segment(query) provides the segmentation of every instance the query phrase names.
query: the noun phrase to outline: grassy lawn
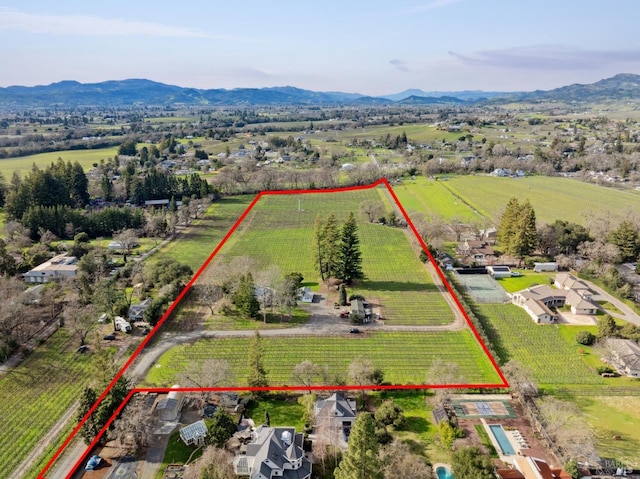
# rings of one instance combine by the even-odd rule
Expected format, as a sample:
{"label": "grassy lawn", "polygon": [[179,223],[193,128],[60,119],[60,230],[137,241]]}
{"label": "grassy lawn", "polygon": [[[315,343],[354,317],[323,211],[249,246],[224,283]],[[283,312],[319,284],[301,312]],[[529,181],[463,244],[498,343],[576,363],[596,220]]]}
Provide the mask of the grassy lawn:
{"label": "grassy lawn", "polygon": [[622,314],[622,313],[616,306],[611,303],[607,301],[601,301],[597,302],[602,306],[602,308],[609,312],[618,314]]}
{"label": "grassy lawn", "polygon": [[[598,451],[602,458],[613,458],[637,469],[640,465],[640,436],[638,432],[638,425],[640,421],[640,397],[608,396],[585,397],[581,396],[572,399],[586,415],[589,423],[594,429],[596,434]],[[619,436],[620,439],[613,439]]]}
{"label": "grassy lawn", "polygon": [[[11,414],[5,414],[0,424],[0,478],[10,478],[11,471],[28,456],[35,445],[59,419],[80,395],[84,387],[90,385],[95,374],[98,353],[78,354],[75,351],[79,341],[65,329],[61,329],[44,344],[35,350],[11,373],[0,378],[0,404],[11,405]],[[39,464],[40,469],[44,464],[46,457],[44,455]],[[56,448],[50,447],[46,453],[52,454]],[[59,443],[67,436],[61,435]]]}
{"label": "grassy lawn", "polygon": [[94,163],[98,163],[103,159],[113,158],[117,153],[118,147],[107,147],[109,148],[81,150],[67,150],[43,153],[15,158],[8,158],[0,160],[0,170],[4,175],[8,182],[15,171],[20,171],[22,175],[26,174],[34,164],[42,169],[61,158],[66,162],[70,160],[73,164],[77,160],[86,172]]}
{"label": "grassy lawn", "polygon": [[261,269],[276,264],[284,274],[295,271],[300,272],[308,284],[315,284],[319,281],[312,255],[313,222],[318,214],[326,218],[332,212],[341,224],[351,210],[357,214],[365,280],[355,284],[349,289],[349,293],[359,293],[375,304],[382,305],[382,317],[396,324],[446,324],[453,321],[453,313],[436,287],[423,264],[419,260],[409,241],[404,229],[388,227],[370,223],[359,213],[360,204],[365,201],[380,201],[383,208],[390,209],[391,205],[386,198],[379,193],[383,190],[370,189],[329,194],[321,193],[298,195],[267,195],[260,200],[222,249],[206,275],[215,275],[215,268],[222,268],[235,257],[248,256],[256,260]]}
{"label": "grassy lawn", "polygon": [[188,461],[191,462],[201,456],[203,449],[199,449],[194,446],[186,446],[180,438],[179,431],[175,431],[170,436],[168,444],[165,452],[164,457],[157,475],[156,474],[156,479],[162,479],[166,466],[170,464],[184,464]]}
{"label": "grassy lawn", "polygon": [[393,398],[396,404],[401,407],[407,420],[403,427],[393,431],[393,435],[408,444],[413,452],[423,456],[431,463],[441,462],[450,463],[451,453],[439,445],[436,428],[433,424],[431,415],[433,408],[428,401],[430,394],[424,391],[407,390],[405,391],[384,391],[380,393],[380,400]]}
{"label": "grassy lawn", "polygon": [[[470,384],[493,383],[500,382],[488,359],[468,330],[454,332],[414,333],[394,332],[322,337],[316,336],[274,337],[263,337],[264,360],[270,386],[295,385],[290,379],[294,366],[306,358],[322,367],[326,367],[332,376],[341,376],[346,380],[349,363],[358,356],[371,358],[375,367],[383,368],[385,381],[391,384],[424,384],[426,372],[437,358],[459,365],[464,380]],[[224,359],[230,363],[238,386],[247,385],[247,355],[250,337],[203,339],[191,344],[183,344],[171,349],[161,357],[147,375],[143,385],[154,386],[169,386],[175,383],[178,375],[188,363],[198,363],[207,358]],[[322,379],[318,377],[315,384],[322,385]]]}
{"label": "grassy lawn", "polygon": [[549,285],[551,280],[555,275],[555,273],[550,273],[546,272],[540,273],[536,273],[530,270],[518,270],[523,276],[504,278],[498,278],[497,281],[507,292],[511,293],[523,290],[532,286],[543,284]]}
{"label": "grassy lawn", "polygon": [[265,423],[266,413],[269,412],[270,425],[273,427],[295,427],[296,432],[302,432],[304,425],[304,407],[297,402],[298,395],[285,396],[287,395],[270,395],[257,400],[251,401],[245,415],[249,418],[253,419],[256,427]]}

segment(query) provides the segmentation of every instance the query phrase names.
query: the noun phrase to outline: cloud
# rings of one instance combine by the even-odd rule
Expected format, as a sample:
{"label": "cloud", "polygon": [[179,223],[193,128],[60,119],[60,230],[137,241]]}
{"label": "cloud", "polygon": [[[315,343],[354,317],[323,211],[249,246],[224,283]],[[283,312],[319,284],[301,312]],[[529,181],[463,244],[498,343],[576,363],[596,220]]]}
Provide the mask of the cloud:
{"label": "cloud", "polygon": [[27,13],[0,7],[0,30],[15,30],[30,33],[42,33],[62,35],[101,36],[145,36],[220,39],[225,37],[194,29],[171,26],[161,24],[120,19],[109,19],[85,15],[69,15],[37,14]]}
{"label": "cloud", "polygon": [[449,55],[466,65],[475,66],[503,67],[516,69],[535,70],[581,70],[597,68],[609,65],[640,62],[640,50],[627,49],[611,50],[587,50],[565,45],[533,45],[535,46],[517,47],[506,49],[481,51],[466,55],[450,51]]}
{"label": "cloud", "polygon": [[408,72],[410,71],[407,63],[399,59],[392,59],[388,62],[392,65],[398,70],[402,72]]}

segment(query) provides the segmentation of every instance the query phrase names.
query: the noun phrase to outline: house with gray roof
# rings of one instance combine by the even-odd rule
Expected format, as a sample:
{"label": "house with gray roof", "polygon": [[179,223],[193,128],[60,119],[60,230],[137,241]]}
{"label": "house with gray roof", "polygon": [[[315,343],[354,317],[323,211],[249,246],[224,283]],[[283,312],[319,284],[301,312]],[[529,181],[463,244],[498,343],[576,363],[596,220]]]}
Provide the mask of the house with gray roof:
{"label": "house with gray roof", "polygon": [[315,428],[316,438],[321,437],[327,442],[338,446],[344,449],[347,449],[347,441],[352,427],[355,422],[357,415],[357,408],[355,400],[346,398],[342,392],[338,392],[331,395],[329,398],[317,400],[314,406],[315,424]]}
{"label": "house with gray roof", "polygon": [[623,339],[610,338],[606,340],[606,345],[610,352],[612,361],[620,373],[624,374],[631,377],[640,377],[640,346],[635,342],[631,340]]}
{"label": "house with gray roof", "polygon": [[235,475],[247,476],[251,479],[271,479],[275,477],[286,479],[310,479],[312,467],[311,462],[305,456],[303,448],[303,433],[297,433],[293,427],[280,427],[272,428],[264,425],[257,428],[253,433],[252,441],[246,445],[246,452],[235,457],[233,464]]}

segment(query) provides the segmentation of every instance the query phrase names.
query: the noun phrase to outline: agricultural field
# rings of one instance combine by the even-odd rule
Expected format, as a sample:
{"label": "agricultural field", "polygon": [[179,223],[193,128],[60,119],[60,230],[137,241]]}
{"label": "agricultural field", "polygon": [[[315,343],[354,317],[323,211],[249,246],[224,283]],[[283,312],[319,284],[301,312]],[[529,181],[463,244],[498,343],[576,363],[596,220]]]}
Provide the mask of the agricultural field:
{"label": "agricultural field", "polygon": [[528,199],[535,210],[538,223],[551,223],[557,219],[586,224],[594,215],[606,215],[617,217],[624,216],[626,211],[640,211],[640,194],[597,186],[566,178],[535,176],[517,179],[486,176],[458,176],[447,180],[446,186],[476,210],[490,218],[499,218],[506,204],[511,197],[516,196],[522,201]]}
{"label": "agricultural field", "polygon": [[575,348],[565,340],[556,325],[543,325],[535,324],[524,310],[514,305],[477,305],[478,311],[485,316],[490,324],[487,332],[497,353],[503,361],[515,360],[531,370],[536,383],[540,386],[588,385],[593,386],[606,384],[605,380],[589,367]]}
{"label": "agricultural field", "polygon": [[70,160],[73,164],[77,160],[86,172],[95,163],[99,163],[103,159],[113,158],[117,153],[118,147],[108,147],[110,148],[79,150],[69,150],[43,153],[15,158],[0,159],[0,170],[8,182],[15,171],[19,171],[23,176],[31,169],[34,164],[42,169],[61,158],[66,162]]}
{"label": "agricultural field", "polygon": [[558,219],[584,224],[595,214],[619,216],[628,211],[640,211],[640,194],[630,191],[624,191],[602,187],[565,178],[535,176],[517,179],[470,175],[449,177],[446,181],[418,177],[414,180],[406,180],[400,185],[394,186],[394,190],[407,210],[441,215],[446,221],[456,216],[470,220],[483,216],[489,220],[498,221],[509,199],[516,195],[521,201],[528,199],[534,208],[538,224],[551,223]]}
{"label": "agricultural field", "polygon": [[[0,377],[0,404],[10,405],[11,414],[5,413],[0,424],[0,479],[11,478],[11,472],[25,459],[29,456],[33,448],[80,396],[82,390],[92,382],[100,355],[109,352],[81,354],[74,352],[79,341],[64,328],[57,332],[43,345],[30,354],[24,362],[9,374]],[[49,446],[47,453],[50,454],[55,450]],[[76,419],[73,415],[71,422]]]}
{"label": "agricultural field", "polygon": [[[400,332],[377,332],[369,334],[338,336],[263,336],[262,341],[265,365],[270,386],[295,385],[290,378],[295,364],[307,359],[322,367],[327,367],[330,376],[337,376],[347,379],[348,365],[354,358],[362,356],[371,359],[375,367],[383,369],[385,382],[392,384],[425,384],[427,371],[436,359],[458,364],[462,381],[469,384],[501,383],[489,359],[484,353],[469,330],[413,333]],[[221,337],[213,339],[202,339],[193,344],[177,346],[163,355],[149,372],[142,386],[166,387],[175,384],[177,377],[187,364],[197,364],[205,359],[214,358],[228,361],[234,373],[236,386],[247,385],[247,357],[251,337]],[[317,384],[322,385],[320,377]]]}
{"label": "agricultural field", "polygon": [[[391,204],[382,188],[326,194],[320,193],[296,195],[264,195],[222,249],[212,268],[224,267],[233,257],[246,256],[256,259],[259,269],[277,265],[283,274],[296,271],[302,273],[306,285],[316,286],[320,278],[314,265],[312,250],[313,223],[318,214],[325,218],[331,213],[335,213],[339,223],[343,222],[349,212],[353,211],[357,215],[365,278],[348,289],[349,293],[359,293],[373,303],[382,307],[382,317],[392,324],[427,325],[439,325],[451,323],[454,318],[453,313],[411,246],[405,229],[369,223],[364,215],[358,212],[363,201],[378,201],[386,211],[391,211]],[[211,276],[216,271],[204,273]]]}
{"label": "agricultural field", "polygon": [[405,209],[410,217],[414,212],[418,212],[428,215],[438,215],[448,220],[456,217],[464,221],[470,221],[479,220],[483,217],[472,210],[462,201],[454,196],[445,186],[444,181],[436,181],[417,176],[415,180],[404,179],[401,183],[393,186],[393,189]]}

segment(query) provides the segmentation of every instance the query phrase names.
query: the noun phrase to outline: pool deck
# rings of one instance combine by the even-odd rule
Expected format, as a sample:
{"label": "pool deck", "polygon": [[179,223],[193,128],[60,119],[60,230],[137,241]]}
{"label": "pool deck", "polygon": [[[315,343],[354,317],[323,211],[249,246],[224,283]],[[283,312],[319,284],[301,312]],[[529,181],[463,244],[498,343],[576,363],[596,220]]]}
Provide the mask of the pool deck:
{"label": "pool deck", "polygon": [[[516,453],[512,455],[504,455],[502,449],[496,439],[486,420],[482,417],[481,422],[483,427],[487,433],[492,444],[498,454],[501,461],[513,464],[516,458],[523,455],[523,451],[527,451],[520,444],[516,437],[515,430],[506,430],[503,428],[505,435],[511,446]],[[499,422],[492,421],[490,425],[496,424],[501,425]]]}

